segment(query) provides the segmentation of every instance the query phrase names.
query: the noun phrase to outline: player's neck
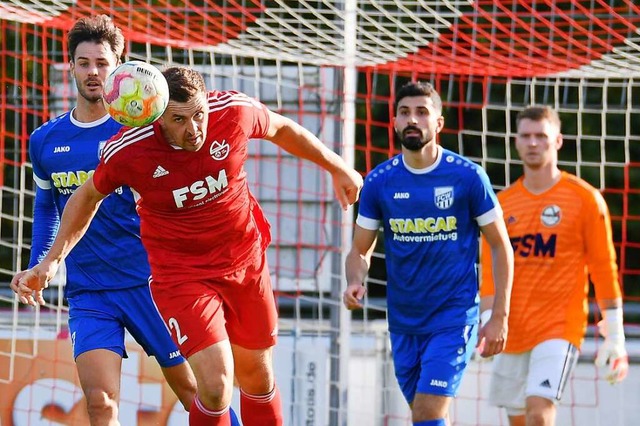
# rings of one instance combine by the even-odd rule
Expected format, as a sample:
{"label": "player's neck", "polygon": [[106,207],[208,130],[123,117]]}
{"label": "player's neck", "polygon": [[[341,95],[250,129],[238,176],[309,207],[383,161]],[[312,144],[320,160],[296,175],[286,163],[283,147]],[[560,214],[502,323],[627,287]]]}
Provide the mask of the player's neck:
{"label": "player's neck", "polygon": [[101,101],[99,102],[90,102],[83,98],[78,98],[76,107],[73,111],[73,116],[77,121],[85,123],[89,123],[98,120],[106,115],[107,113]]}
{"label": "player's neck", "polygon": [[409,150],[403,147],[402,150],[405,164],[414,169],[424,169],[434,164],[438,157],[438,146],[435,141],[431,141],[424,146],[418,151]]}
{"label": "player's neck", "polygon": [[561,178],[561,172],[556,165],[534,169],[525,166],[525,169],[523,183],[524,187],[530,192],[534,194],[540,194],[545,192],[554,186]]}

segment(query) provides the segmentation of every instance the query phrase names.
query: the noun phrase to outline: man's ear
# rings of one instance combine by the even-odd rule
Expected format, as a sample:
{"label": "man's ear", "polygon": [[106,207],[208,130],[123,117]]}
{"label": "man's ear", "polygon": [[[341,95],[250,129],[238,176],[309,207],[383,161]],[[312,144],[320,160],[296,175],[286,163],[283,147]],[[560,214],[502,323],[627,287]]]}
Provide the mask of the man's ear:
{"label": "man's ear", "polygon": [[444,119],[444,115],[443,117],[442,115],[437,118],[437,124],[436,133],[440,133],[444,127],[445,120]]}

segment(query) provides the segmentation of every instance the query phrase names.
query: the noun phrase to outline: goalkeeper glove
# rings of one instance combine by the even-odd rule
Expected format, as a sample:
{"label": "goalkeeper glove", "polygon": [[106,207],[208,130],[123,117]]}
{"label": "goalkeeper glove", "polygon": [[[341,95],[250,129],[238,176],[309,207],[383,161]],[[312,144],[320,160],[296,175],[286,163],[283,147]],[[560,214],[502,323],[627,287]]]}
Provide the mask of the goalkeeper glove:
{"label": "goalkeeper glove", "polygon": [[625,347],[625,338],[623,324],[622,308],[604,309],[603,318],[598,324],[600,333],[605,339],[598,349],[595,364],[599,367],[608,367],[608,371],[605,375],[605,379],[612,385],[620,382],[625,379],[629,369],[628,356]]}

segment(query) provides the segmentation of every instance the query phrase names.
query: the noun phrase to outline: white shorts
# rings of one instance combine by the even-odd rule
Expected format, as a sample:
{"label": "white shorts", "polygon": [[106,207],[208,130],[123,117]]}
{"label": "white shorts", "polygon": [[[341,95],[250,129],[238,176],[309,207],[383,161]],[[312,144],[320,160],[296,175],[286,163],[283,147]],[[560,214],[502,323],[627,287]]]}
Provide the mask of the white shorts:
{"label": "white shorts", "polygon": [[556,403],[560,400],[568,380],[576,364],[579,353],[578,349],[566,340],[560,339],[552,339],[541,343],[530,351],[516,354],[510,354],[502,353],[494,357],[489,396],[489,401],[492,405],[506,408],[508,416],[524,415],[526,406],[526,397],[531,396],[536,396],[548,399]]}

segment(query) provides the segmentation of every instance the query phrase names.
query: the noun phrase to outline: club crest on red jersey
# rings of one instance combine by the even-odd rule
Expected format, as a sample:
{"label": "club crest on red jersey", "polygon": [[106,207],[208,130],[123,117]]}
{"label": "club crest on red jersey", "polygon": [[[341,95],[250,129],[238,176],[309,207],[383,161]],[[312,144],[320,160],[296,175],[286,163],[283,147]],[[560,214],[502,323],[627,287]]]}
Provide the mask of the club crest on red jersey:
{"label": "club crest on red jersey", "polygon": [[228,156],[230,149],[229,144],[224,139],[221,143],[217,141],[213,141],[212,145],[210,147],[210,153],[213,159],[218,161],[223,160]]}

